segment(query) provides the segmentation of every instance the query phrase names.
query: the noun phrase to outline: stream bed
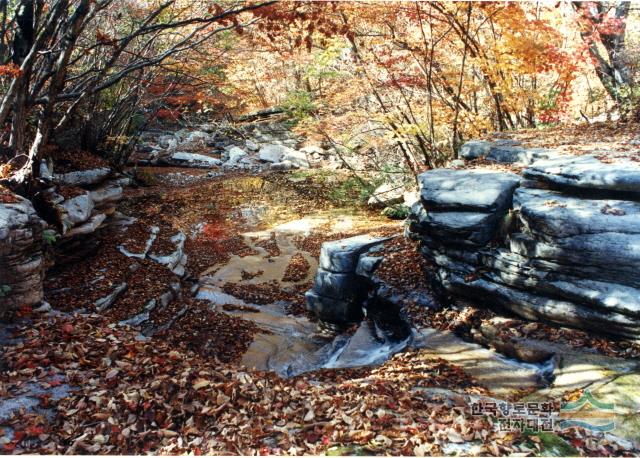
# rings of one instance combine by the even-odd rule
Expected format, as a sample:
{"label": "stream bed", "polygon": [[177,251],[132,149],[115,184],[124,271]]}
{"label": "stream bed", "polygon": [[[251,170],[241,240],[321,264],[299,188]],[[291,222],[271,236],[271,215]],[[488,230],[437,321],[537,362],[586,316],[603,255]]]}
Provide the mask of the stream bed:
{"label": "stream bed", "polygon": [[[314,216],[286,222],[267,230],[242,233],[244,241],[254,254],[232,257],[222,265],[212,266],[201,274],[196,298],[209,301],[214,309],[254,322],[262,331],[257,334],[240,362],[249,369],[274,371],[281,376],[288,377],[319,369],[344,368],[380,365],[397,353],[412,349],[422,348],[437,357],[462,366],[480,381],[485,383],[498,394],[508,395],[522,389],[543,387],[549,384],[555,363],[551,360],[538,364],[528,364],[507,358],[473,343],[469,343],[450,333],[430,328],[418,329],[411,326],[403,317],[398,303],[387,301],[369,301],[363,321],[347,332],[334,329],[330,332],[320,323],[310,321],[307,317],[287,313],[287,302],[279,301],[263,305],[251,303],[225,292],[225,285],[232,284],[242,287],[274,282],[281,288],[290,288],[306,284],[314,277],[318,264],[316,258],[296,245],[294,238],[309,236],[314,229],[321,227],[337,232],[347,230],[355,225],[352,216]],[[302,256],[309,264],[307,275],[296,281],[283,281],[283,275],[293,256]],[[259,221],[261,212],[245,211],[242,216],[255,224]],[[271,249],[265,249],[265,242],[271,242]],[[435,303],[435,298],[429,298],[428,302]]]}

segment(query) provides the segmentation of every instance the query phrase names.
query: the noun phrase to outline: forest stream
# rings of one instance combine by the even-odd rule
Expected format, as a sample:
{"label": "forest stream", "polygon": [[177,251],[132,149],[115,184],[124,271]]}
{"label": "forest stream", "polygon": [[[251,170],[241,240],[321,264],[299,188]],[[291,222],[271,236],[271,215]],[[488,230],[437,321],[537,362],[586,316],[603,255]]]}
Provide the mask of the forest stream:
{"label": "forest stream", "polygon": [[[160,345],[196,353],[204,364],[223,362],[246,374],[278,378],[279,382],[322,387],[325,381],[353,377],[368,385],[372,377],[392,377],[393,384],[406,383],[426,396],[469,405],[481,398],[501,402],[517,399],[554,399],[602,377],[605,370],[624,376],[636,366],[619,359],[547,345],[535,362],[526,362],[472,342],[470,336],[459,335],[415,317],[442,308],[441,299],[432,292],[417,265],[406,270],[389,268],[387,296],[370,298],[364,307],[364,320],[346,327],[321,322],[307,310],[304,293],[312,287],[323,242],[365,234],[387,237],[380,253],[387,260],[402,259],[402,265],[419,260],[410,244],[401,237],[402,225],[368,209],[346,204],[339,192],[342,182],[307,172],[237,172],[214,174],[198,168],[139,167],[129,172],[148,181],[145,185],[127,188],[112,221],[92,243],[84,241],[74,247],[60,247],[62,261],[48,272],[45,282],[45,297],[50,305],[48,323],[72,321],[62,326],[63,338],[84,320],[97,320],[115,331],[135,334],[135,341],[142,345]],[[8,419],[21,409],[57,422],[56,410],[37,401],[43,395],[62,405],[78,392],[73,380],[54,374],[37,383],[24,384],[12,397],[0,402],[0,418]],[[31,325],[27,316],[3,331],[2,342],[10,347],[32,341],[11,337]],[[471,453],[473,445],[448,445],[442,450],[447,453]],[[10,428],[4,431],[15,436],[16,431]],[[97,336],[94,345],[105,340]],[[269,437],[263,443],[273,445]]]}

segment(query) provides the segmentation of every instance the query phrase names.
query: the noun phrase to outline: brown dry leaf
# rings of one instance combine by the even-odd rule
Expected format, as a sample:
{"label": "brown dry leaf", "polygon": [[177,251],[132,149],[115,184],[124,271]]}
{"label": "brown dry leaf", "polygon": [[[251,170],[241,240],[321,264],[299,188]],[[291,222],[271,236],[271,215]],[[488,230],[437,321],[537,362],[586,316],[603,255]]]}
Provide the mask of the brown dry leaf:
{"label": "brown dry leaf", "polygon": [[196,390],[207,387],[210,385],[210,381],[206,379],[202,378],[198,378],[200,379],[196,379],[193,384],[193,388]]}

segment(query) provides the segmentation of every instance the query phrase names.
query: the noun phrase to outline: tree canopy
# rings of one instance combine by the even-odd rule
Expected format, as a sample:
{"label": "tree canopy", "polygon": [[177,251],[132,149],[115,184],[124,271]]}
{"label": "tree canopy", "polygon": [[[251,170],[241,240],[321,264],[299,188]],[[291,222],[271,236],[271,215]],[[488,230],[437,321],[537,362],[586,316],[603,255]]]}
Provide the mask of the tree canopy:
{"label": "tree canopy", "polygon": [[288,110],[299,122],[298,127],[350,150],[369,151],[391,148],[403,157],[404,166],[413,172],[442,163],[463,140],[487,131],[527,127],[614,112],[624,119],[638,116],[638,67],[633,57],[639,37],[628,34],[628,21],[637,21],[637,13],[628,2],[517,3],[513,2],[354,2],[220,1],[36,0],[0,1],[1,118],[6,180],[18,184],[33,174],[47,144],[70,133],[85,148],[103,151],[110,160],[121,161],[135,142],[136,131],[154,122],[185,122],[190,117],[219,117],[275,106]]}

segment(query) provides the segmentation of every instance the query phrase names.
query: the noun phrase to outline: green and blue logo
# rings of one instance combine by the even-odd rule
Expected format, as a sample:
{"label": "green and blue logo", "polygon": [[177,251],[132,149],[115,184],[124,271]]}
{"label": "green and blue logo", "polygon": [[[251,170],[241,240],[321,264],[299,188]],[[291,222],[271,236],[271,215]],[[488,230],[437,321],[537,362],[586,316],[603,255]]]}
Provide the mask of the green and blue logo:
{"label": "green and blue logo", "polygon": [[558,426],[562,429],[573,427],[580,427],[596,431],[607,432],[612,431],[615,427],[615,404],[602,402],[595,399],[589,390],[585,390],[580,398],[574,402],[564,403],[560,409]]}

